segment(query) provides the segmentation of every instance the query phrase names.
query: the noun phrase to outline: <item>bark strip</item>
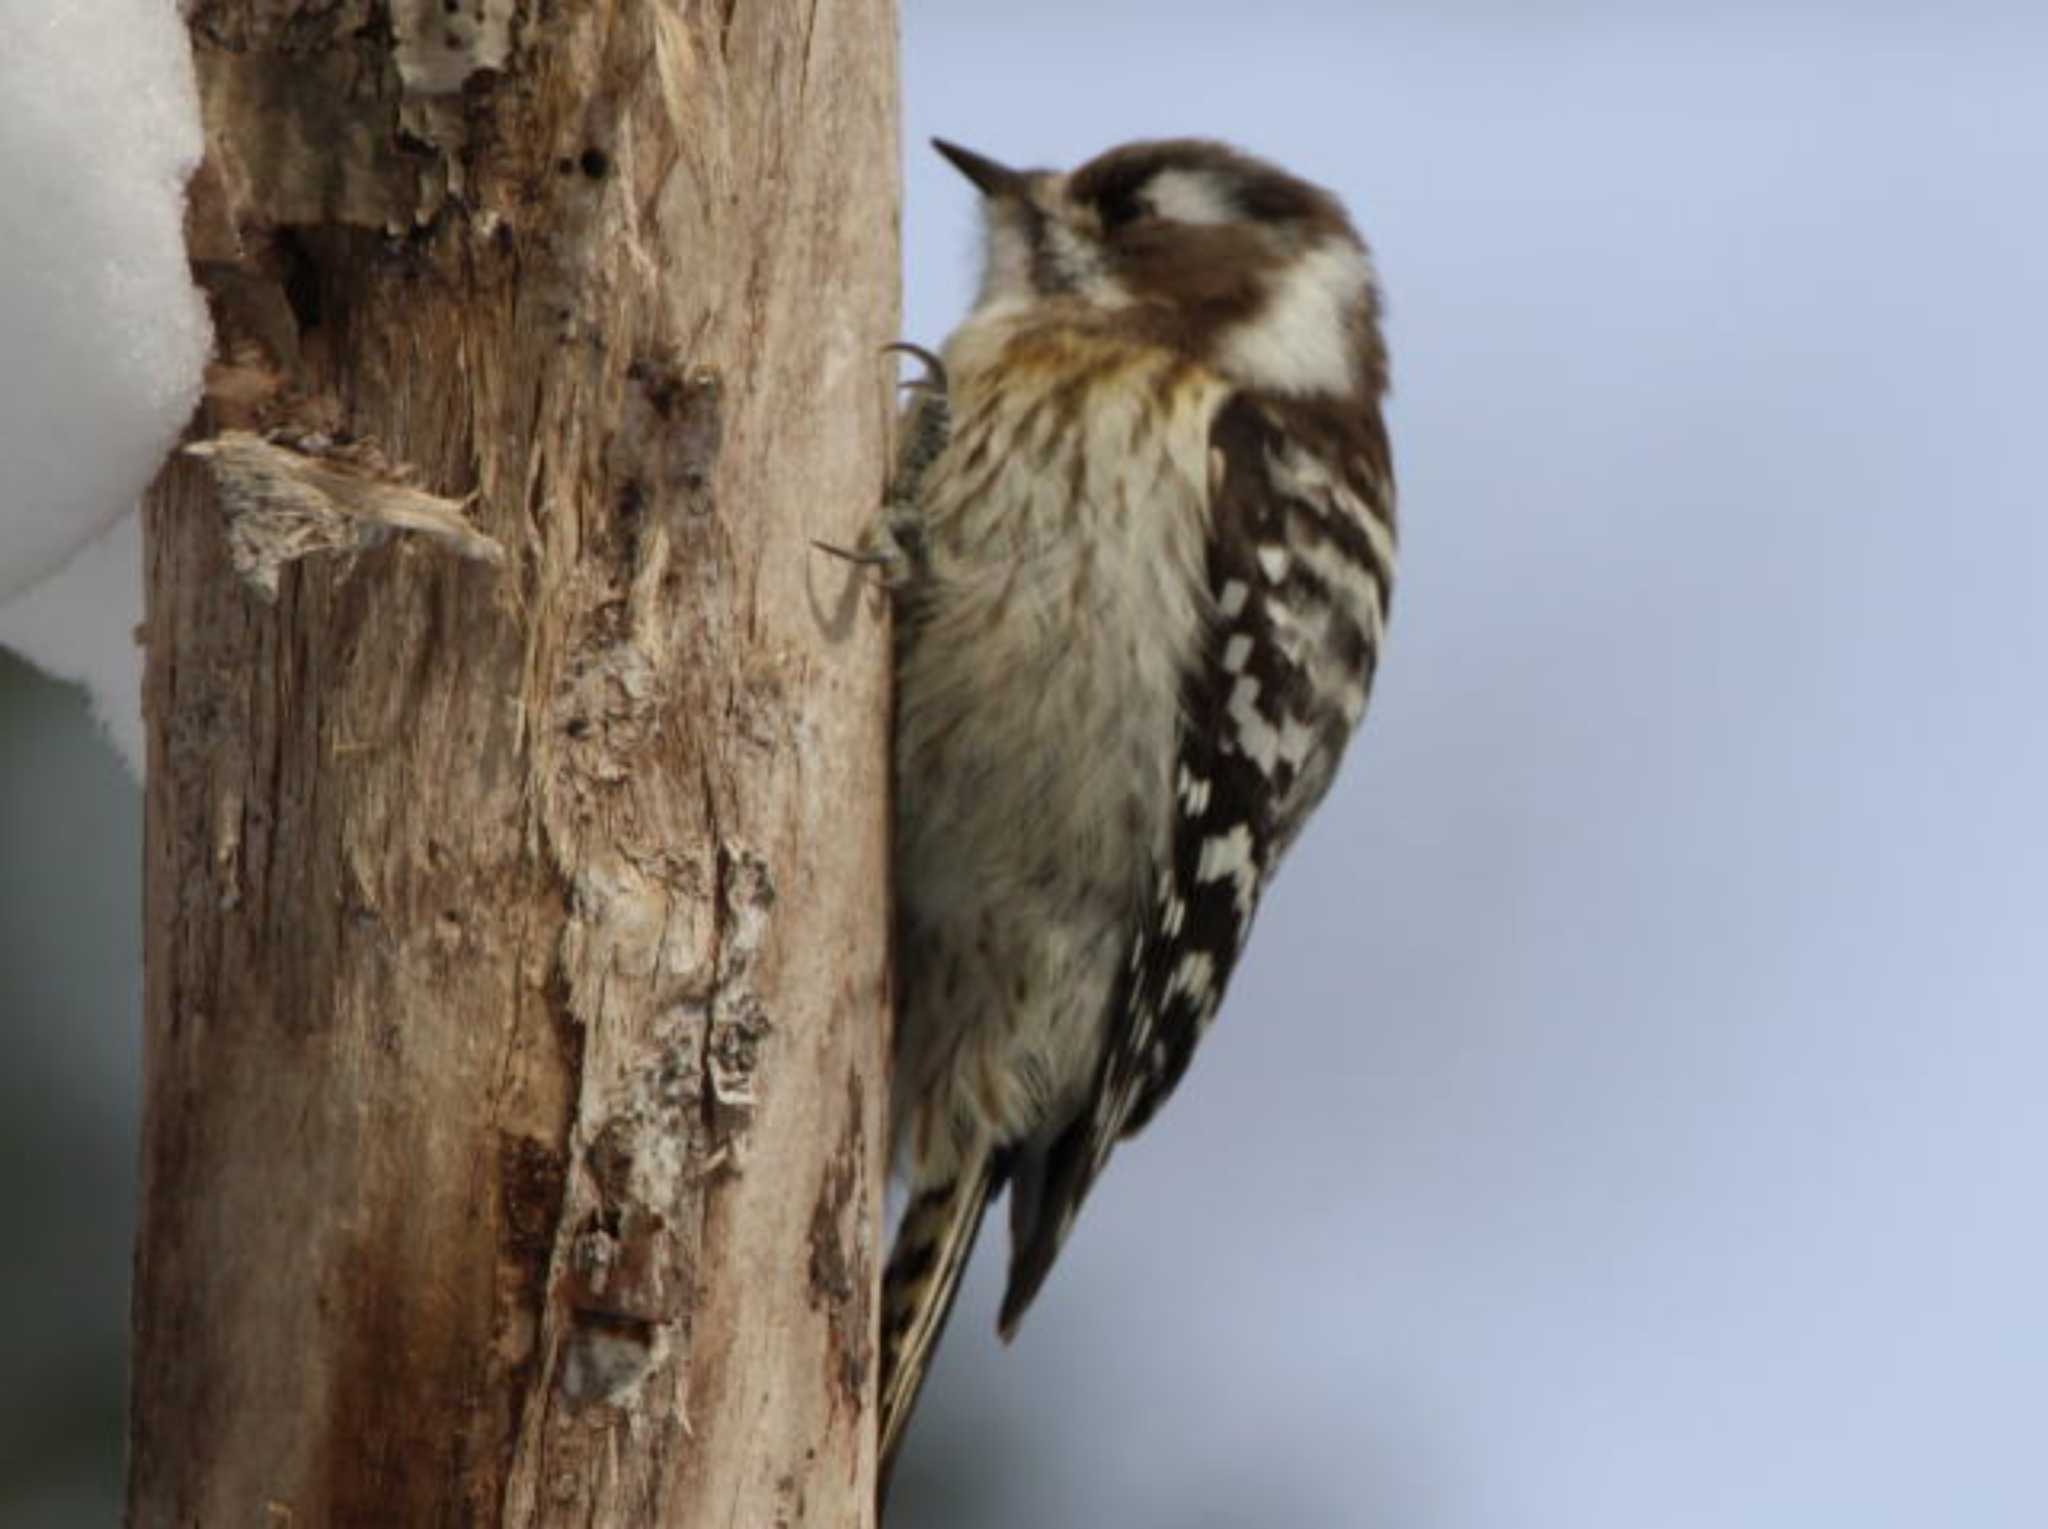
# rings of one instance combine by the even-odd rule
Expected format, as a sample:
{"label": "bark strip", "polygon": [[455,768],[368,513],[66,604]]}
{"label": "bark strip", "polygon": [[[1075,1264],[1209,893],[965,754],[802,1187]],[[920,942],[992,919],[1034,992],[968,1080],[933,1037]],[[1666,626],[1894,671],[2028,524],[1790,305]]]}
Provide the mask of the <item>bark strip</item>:
{"label": "bark strip", "polygon": [[[213,456],[171,461],[147,501],[146,1089],[142,1213],[135,1268],[130,1519],[134,1525],[856,1525],[873,1522],[873,1291],[885,1133],[885,645],[857,571],[810,551],[812,537],[850,540],[881,494],[898,262],[893,0],[818,6],[587,0],[187,0],[209,142],[187,229],[221,342],[195,436]],[[268,472],[289,506],[270,600],[238,578],[220,471]],[[296,513],[339,518],[303,546]],[[250,479],[241,513],[272,514]]]}

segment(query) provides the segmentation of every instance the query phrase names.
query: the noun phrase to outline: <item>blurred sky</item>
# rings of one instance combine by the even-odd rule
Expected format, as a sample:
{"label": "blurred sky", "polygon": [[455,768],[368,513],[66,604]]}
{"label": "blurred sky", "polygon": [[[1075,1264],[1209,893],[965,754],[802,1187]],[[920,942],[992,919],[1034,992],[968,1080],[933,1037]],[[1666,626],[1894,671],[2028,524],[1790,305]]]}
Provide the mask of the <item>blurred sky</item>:
{"label": "blurred sky", "polygon": [[0,1067],[0,1196],[10,1231],[0,1243],[0,1525],[10,1529],[108,1529],[120,1520],[128,1276],[134,1217],[140,1014],[140,792],[109,744],[94,729],[82,691],[38,676],[11,654],[0,650],[0,1020],[8,1055]]}
{"label": "blurred sky", "polygon": [[947,1494],[926,1523],[1560,1529],[2048,1524],[2041,1411],[2048,1384],[2048,1232],[2041,1217],[2048,969],[2040,467],[2048,325],[2048,15],[2013,7],[1619,5],[1065,6],[1020,11],[907,4],[907,326],[938,338],[970,297],[972,191],[921,145],[934,132],[1019,163],[1072,164],[1121,139],[1183,132],[1230,138],[1340,189],[1377,251],[1390,302],[1406,559],[1379,697],[1336,793],[1277,883],[1223,1016],[1173,1106],[1117,1159],[1014,1348],[989,1335],[1002,1235],[994,1225],[903,1467]]}
{"label": "blurred sky", "polygon": [[[2034,1528],[2048,1522],[2040,1407],[2048,1384],[2045,849],[2041,472],[2048,319],[2048,22],[2035,7],[1700,3],[973,6],[906,0],[907,337],[933,343],[963,310],[973,281],[972,192],[920,143],[935,132],[1018,163],[1068,164],[1134,135],[1226,136],[1339,189],[1376,247],[1390,299],[1406,559],[1379,697],[1341,783],[1274,890],[1221,1020],[1172,1106],[1117,1158],[1014,1347],[990,1335],[1003,1235],[996,1221],[927,1396],[898,1483],[902,1526],[1375,1529]],[[0,1006],[21,1042],[3,1170],[61,1161],[82,1187],[0,1257],[0,1344],[75,1386],[95,1375],[118,1406],[119,1298],[107,1277],[132,1145],[135,795],[54,687],[0,672]],[[0,1522],[108,1522],[51,1508],[72,1490],[14,1386],[0,1388]],[[74,1338],[68,1365],[17,1329]]]}

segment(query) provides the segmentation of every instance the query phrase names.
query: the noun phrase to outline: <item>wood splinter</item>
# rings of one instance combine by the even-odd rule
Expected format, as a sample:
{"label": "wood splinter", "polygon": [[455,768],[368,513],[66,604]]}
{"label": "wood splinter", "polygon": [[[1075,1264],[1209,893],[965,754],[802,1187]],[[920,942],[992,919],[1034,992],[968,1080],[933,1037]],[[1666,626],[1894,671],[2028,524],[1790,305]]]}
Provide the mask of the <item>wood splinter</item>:
{"label": "wood splinter", "polygon": [[266,601],[275,601],[283,565],[317,552],[356,552],[379,544],[395,530],[434,536],[461,556],[503,567],[507,557],[501,544],[470,526],[463,512],[473,496],[451,499],[427,493],[406,482],[406,470],[391,467],[374,447],[363,444],[336,445],[318,437],[306,437],[295,447],[246,431],[234,430],[183,447],[184,453],[205,460],[213,472],[228,521],[227,537],[237,575]]}

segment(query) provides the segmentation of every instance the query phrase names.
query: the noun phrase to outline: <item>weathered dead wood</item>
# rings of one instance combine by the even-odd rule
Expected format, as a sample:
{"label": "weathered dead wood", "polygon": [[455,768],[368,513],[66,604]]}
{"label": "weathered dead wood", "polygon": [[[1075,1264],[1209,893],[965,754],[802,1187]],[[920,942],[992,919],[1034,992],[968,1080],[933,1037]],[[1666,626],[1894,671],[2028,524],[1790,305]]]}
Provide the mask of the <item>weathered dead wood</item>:
{"label": "weathered dead wood", "polygon": [[[211,460],[173,459],[148,501],[145,1191],[136,1263],[131,1522],[155,1525],[858,1525],[872,1520],[873,1278],[885,1129],[884,650],[856,571],[809,551],[812,536],[849,540],[881,491],[895,305],[895,20],[890,0],[807,6],[602,0],[187,0],[210,143],[187,230],[222,340],[196,434]],[[216,474],[239,467],[242,513],[271,514],[274,604],[236,578]]]}

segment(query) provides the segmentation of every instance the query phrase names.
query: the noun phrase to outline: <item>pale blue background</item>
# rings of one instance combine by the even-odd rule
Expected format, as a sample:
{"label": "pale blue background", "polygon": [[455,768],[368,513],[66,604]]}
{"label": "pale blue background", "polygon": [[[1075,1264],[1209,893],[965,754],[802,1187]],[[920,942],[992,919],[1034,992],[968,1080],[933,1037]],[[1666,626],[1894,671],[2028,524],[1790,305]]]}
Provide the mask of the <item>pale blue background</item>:
{"label": "pale blue background", "polygon": [[[2048,988],[2041,494],[2048,331],[2048,24],[2033,7],[1860,5],[981,5],[907,3],[907,334],[934,342],[964,306],[973,273],[970,190],[918,145],[934,131],[1014,161],[1066,164],[1140,133],[1228,136],[1340,189],[1377,247],[1391,303],[1407,557],[1380,697],[1333,800],[1280,879],[1218,1028],[1171,1109],[1115,1162],[1019,1341],[1005,1353],[990,1336],[997,1260],[983,1259],[954,1326],[901,1473],[903,1524],[1211,1529],[1270,1524],[1359,1529],[2037,1529],[2048,1522],[2048,1230],[2043,1229]],[[0,674],[0,996],[16,1057],[0,1084],[14,1220],[0,1266],[0,1523],[109,1523],[114,1452],[133,1061],[135,797],[49,688]]]}

